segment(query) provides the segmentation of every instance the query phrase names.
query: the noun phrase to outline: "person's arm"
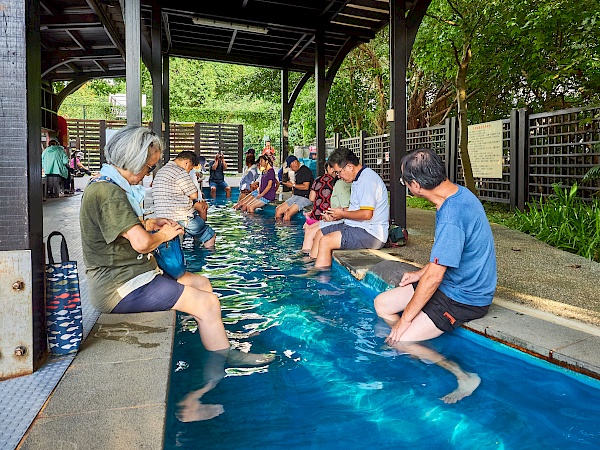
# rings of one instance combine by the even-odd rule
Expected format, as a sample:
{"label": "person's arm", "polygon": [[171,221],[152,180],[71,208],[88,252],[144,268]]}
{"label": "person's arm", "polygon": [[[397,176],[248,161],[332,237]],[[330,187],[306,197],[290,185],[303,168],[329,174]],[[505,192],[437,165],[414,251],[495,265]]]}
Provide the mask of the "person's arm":
{"label": "person's arm", "polygon": [[208,204],[203,200],[197,200],[199,201],[195,201],[193,206],[194,208],[198,213],[201,218],[202,218],[205,222],[207,218]]}
{"label": "person's arm", "polygon": [[316,198],[317,195],[315,190],[311,190],[309,194],[309,199],[312,203],[313,202],[317,199]]}
{"label": "person's arm", "polygon": [[171,219],[163,218],[147,218],[149,219],[142,220],[142,224],[147,231],[156,231],[161,229],[164,225],[169,224],[173,226],[177,226],[177,222]]}
{"label": "person's arm", "polygon": [[[399,321],[393,326],[390,333],[385,342],[389,345],[393,345],[399,342],[401,337],[410,326],[415,318],[436,291],[441,283],[447,267],[439,264],[429,263],[420,271],[413,273],[414,274],[421,273],[418,285],[411,299],[402,314]],[[405,279],[406,273],[403,277],[403,282],[408,283]]]}
{"label": "person's arm", "polygon": [[162,243],[168,241],[176,236],[183,234],[183,228],[178,224],[174,226],[166,222],[156,233],[150,233],[140,224],[134,226],[121,235],[129,240],[132,247],[135,250],[139,253],[148,253],[154,250]]}
{"label": "person's arm", "polygon": [[224,158],[222,158],[223,170],[226,170],[227,168],[228,167],[226,162]]}
{"label": "person's arm", "polygon": [[370,220],[373,216],[374,210],[370,209],[362,209],[351,211],[349,211],[344,208],[331,208],[327,211],[329,216],[332,220],[349,219],[359,221],[365,221]]}
{"label": "person's arm", "polygon": [[214,162],[212,166],[212,170],[217,170],[219,161],[219,158],[217,157]]}
{"label": "person's arm", "polygon": [[308,190],[310,187],[311,182],[309,181],[304,182],[299,184],[293,184],[292,188],[299,190]]}
{"label": "person's arm", "polygon": [[257,196],[257,199],[262,198],[271,188],[273,184],[273,181],[269,179],[265,188],[261,193],[260,190]]}

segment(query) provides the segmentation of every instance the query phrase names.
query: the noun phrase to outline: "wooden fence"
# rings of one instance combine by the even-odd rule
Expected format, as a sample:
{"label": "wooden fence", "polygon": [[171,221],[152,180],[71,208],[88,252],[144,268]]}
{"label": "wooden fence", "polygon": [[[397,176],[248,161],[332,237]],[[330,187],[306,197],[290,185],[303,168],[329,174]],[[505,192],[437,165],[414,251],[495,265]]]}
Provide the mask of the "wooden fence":
{"label": "wooden fence", "polygon": [[[170,159],[174,159],[179,152],[186,150],[194,151],[198,155],[205,158],[207,162],[213,160],[215,155],[219,150],[223,152],[228,166],[228,171],[242,172],[243,164],[242,160],[243,152],[243,126],[234,124],[184,123],[170,123]],[[106,131],[124,127],[127,122],[118,120],[100,120],[68,119],[69,137],[78,149],[84,152],[83,163],[92,170],[99,170],[102,159],[101,151],[106,143]],[[151,123],[144,123],[143,126],[151,126]]]}

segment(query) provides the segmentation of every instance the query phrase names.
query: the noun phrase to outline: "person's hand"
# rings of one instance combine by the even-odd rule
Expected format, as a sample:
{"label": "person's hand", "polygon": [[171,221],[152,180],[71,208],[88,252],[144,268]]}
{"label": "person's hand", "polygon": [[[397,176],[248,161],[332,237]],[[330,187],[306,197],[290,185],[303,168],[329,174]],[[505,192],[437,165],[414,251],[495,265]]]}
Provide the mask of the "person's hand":
{"label": "person's hand", "polygon": [[200,213],[207,212],[208,208],[208,205],[206,201],[202,200],[198,201],[193,205],[194,209]]}
{"label": "person's hand", "polygon": [[185,232],[182,226],[176,223],[174,224],[176,225],[171,225],[170,223],[166,223],[159,229],[160,233],[165,235],[165,242],[170,240],[179,235],[181,235]]}
{"label": "person's hand", "polygon": [[165,225],[168,224],[174,226],[178,225],[176,221],[170,219],[164,218],[150,218],[145,220],[145,227],[147,231],[156,231],[160,229]]}
{"label": "person's hand", "polygon": [[408,329],[412,323],[411,321],[407,321],[401,316],[399,321],[393,326],[390,333],[386,339],[385,343],[392,346],[400,342],[401,337]]}
{"label": "person's hand", "polygon": [[343,218],[341,214],[343,210],[342,208],[330,208],[325,212],[329,221],[334,221],[339,220]]}
{"label": "person's hand", "polygon": [[259,183],[258,183],[254,182],[256,183],[251,183],[250,188],[251,191],[253,191],[257,189],[258,189],[259,185]]}
{"label": "person's hand", "polygon": [[399,286],[402,287],[419,281],[421,277],[421,271],[416,271],[418,272],[406,272],[402,277],[400,283],[399,281]]}

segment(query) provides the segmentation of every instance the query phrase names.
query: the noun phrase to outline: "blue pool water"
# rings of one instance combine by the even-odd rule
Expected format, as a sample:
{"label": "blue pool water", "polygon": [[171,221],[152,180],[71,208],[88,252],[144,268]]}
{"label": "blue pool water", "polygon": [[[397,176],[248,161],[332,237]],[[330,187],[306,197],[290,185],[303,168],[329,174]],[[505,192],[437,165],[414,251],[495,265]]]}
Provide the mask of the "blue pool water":
{"label": "blue pool water", "polygon": [[438,399],[456,388],[456,378],[444,369],[383,348],[382,326],[371,305],[376,293],[356,281],[342,267],[334,266],[331,272],[311,273],[311,264],[299,252],[302,236],[300,220],[288,226],[274,225],[272,206],[250,218],[230,208],[231,203],[219,198],[211,205],[209,221],[219,235],[215,253],[200,249],[188,254],[188,267],[209,277],[221,299],[224,320],[231,341],[242,351],[277,353],[277,360],[267,368],[243,369],[225,366],[225,377],[221,379],[223,364],[202,349],[194,322],[179,314],[174,348],[165,437],[165,449],[368,449],[448,448],[457,449],[600,449],[600,382],[569,372],[463,330],[441,336],[427,344],[467,371],[477,373],[483,381],[474,394],[455,404],[446,404]]}

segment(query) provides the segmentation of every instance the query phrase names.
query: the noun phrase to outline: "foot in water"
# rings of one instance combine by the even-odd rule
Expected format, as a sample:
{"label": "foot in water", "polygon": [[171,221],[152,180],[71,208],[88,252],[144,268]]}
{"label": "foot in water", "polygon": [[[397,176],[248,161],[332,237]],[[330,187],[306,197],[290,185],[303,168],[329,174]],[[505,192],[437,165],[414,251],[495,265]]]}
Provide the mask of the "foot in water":
{"label": "foot in water", "polygon": [[453,404],[470,395],[474,392],[481,382],[480,378],[477,374],[465,372],[466,376],[458,378],[458,385],[457,389],[441,398],[439,398],[443,401],[448,404]]}
{"label": "foot in water", "polygon": [[245,353],[240,351],[236,349],[230,349],[227,355],[227,366],[244,367],[251,367],[262,366],[270,364],[275,358],[275,354],[267,353],[261,354]]}
{"label": "foot in water", "polygon": [[199,401],[186,405],[179,404],[176,416],[179,421],[186,423],[201,421],[210,420],[224,413],[224,409],[223,405],[217,404],[204,404]]}

